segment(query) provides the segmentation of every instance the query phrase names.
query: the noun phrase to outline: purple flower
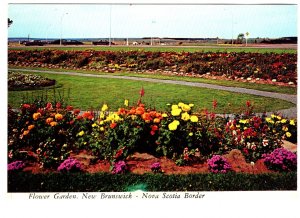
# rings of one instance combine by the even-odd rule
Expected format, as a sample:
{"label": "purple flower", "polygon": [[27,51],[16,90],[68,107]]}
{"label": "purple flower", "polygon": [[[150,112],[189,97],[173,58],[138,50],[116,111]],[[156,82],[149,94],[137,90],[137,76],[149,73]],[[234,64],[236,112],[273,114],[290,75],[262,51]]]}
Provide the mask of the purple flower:
{"label": "purple flower", "polygon": [[78,160],[71,158],[66,159],[63,163],[59,164],[61,165],[57,168],[58,171],[63,172],[77,172],[82,170],[80,162]]}
{"label": "purple flower", "polygon": [[277,171],[291,171],[296,170],[297,166],[297,158],[296,154],[283,148],[276,148],[272,153],[263,155],[264,161],[264,162],[268,168],[269,169]]}
{"label": "purple flower", "polygon": [[127,166],[125,162],[126,161],[119,161],[113,164],[113,166],[112,173],[114,174],[118,174],[125,173],[127,170]]}
{"label": "purple flower", "polygon": [[13,162],[9,164],[8,165],[8,171],[17,171],[21,170],[25,167],[25,163],[22,161],[17,161]]}
{"label": "purple flower", "polygon": [[158,162],[156,162],[152,164],[150,168],[151,168],[152,172],[157,173],[162,172],[160,163]]}
{"label": "purple flower", "polygon": [[231,166],[225,158],[219,155],[215,155],[210,159],[208,159],[208,165],[210,172],[215,173],[227,173],[230,169],[231,171]]}

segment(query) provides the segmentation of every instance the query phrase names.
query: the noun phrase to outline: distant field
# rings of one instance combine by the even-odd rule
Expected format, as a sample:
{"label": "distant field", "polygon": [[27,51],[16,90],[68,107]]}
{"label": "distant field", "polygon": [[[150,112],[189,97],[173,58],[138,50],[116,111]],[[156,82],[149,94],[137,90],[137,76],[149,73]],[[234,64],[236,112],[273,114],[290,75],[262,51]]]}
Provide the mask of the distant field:
{"label": "distant field", "polygon": [[202,46],[204,47],[199,46],[195,47],[192,46],[188,47],[181,46],[175,47],[162,47],[164,46],[156,47],[150,47],[132,46],[128,47],[124,46],[91,46],[85,45],[87,46],[66,46],[62,47],[56,46],[31,47],[15,46],[17,47],[9,47],[10,50],[41,50],[45,49],[72,50],[86,50],[109,51],[123,51],[138,50],[151,51],[172,52],[170,51],[177,52],[252,52],[265,53],[269,52],[280,53],[297,53],[297,49],[287,48],[280,48],[276,47],[272,48],[268,47],[269,48],[260,47],[262,48],[252,47],[240,47],[232,46],[234,47],[216,46],[210,47]]}

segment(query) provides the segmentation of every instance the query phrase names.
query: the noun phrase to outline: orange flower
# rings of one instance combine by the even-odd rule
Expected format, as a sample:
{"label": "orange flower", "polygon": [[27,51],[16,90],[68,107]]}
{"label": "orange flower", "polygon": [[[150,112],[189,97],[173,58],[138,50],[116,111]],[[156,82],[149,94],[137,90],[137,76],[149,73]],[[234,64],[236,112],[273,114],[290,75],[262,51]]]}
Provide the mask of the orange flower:
{"label": "orange flower", "polygon": [[125,111],[127,110],[123,108],[119,108],[118,113],[118,115],[125,115],[127,111]]}
{"label": "orange flower", "polygon": [[29,134],[29,130],[25,130],[23,133],[23,137],[24,136]]}
{"label": "orange flower", "polygon": [[82,115],[82,117],[87,119],[92,120],[93,118],[93,114],[90,112],[84,112]]}
{"label": "orange flower", "polygon": [[33,125],[29,125],[28,128],[29,131],[33,129],[35,126]]}
{"label": "orange flower", "polygon": [[54,121],[49,124],[53,127],[57,125],[57,122]]}
{"label": "orange flower", "polygon": [[54,119],[50,117],[46,119],[46,123],[49,125],[53,120]]}
{"label": "orange flower", "polygon": [[63,119],[63,115],[58,113],[55,115],[55,119],[58,121]]}
{"label": "orange flower", "polygon": [[156,118],[152,121],[155,123],[160,123],[160,119],[158,118]]}
{"label": "orange flower", "polygon": [[136,112],[137,115],[141,115],[144,114],[145,111],[143,107],[137,107]]}
{"label": "orange flower", "polygon": [[33,115],[33,119],[36,120],[40,118],[41,117],[41,113],[34,113]]}

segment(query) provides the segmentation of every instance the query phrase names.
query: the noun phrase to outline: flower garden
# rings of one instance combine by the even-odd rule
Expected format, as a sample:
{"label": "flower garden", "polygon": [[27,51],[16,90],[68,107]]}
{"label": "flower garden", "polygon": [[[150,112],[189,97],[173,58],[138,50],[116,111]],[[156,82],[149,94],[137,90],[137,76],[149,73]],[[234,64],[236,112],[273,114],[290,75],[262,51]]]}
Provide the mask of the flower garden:
{"label": "flower garden", "polygon": [[281,53],[283,54],[271,53],[221,52],[159,52],[137,51],[96,51],[92,50],[80,51],[46,50],[8,50],[8,64],[12,66],[53,68],[74,69],[85,69],[101,71],[111,73],[119,71],[148,72],[161,73],[196,77],[211,76],[220,76],[232,80],[243,80],[255,82],[263,81],[268,82],[278,82],[289,85],[296,85],[297,75],[296,69],[297,65],[297,54]]}
{"label": "flower garden", "polygon": [[[74,108],[62,99],[52,102],[37,98],[32,102],[25,102],[18,108],[8,108],[8,157],[9,189],[16,191],[14,176],[19,173],[27,178],[36,175],[47,175],[64,176],[93,174],[101,172],[107,180],[108,175],[115,177],[133,175],[151,175],[155,178],[166,179],[161,176],[187,175],[215,175],[217,179],[227,175],[231,178],[240,173],[248,175],[268,175],[294,182],[297,165],[297,152],[285,149],[285,143],[297,143],[297,120],[286,118],[279,114],[256,116],[252,102],[244,102],[244,112],[233,116],[217,115],[214,111],[219,106],[216,99],[211,102],[211,110],[194,111],[195,105],[191,102],[169,102],[167,111],[159,111],[143,102],[143,98],[147,90],[140,89],[138,102],[130,102],[126,98],[117,111],[112,111],[108,105],[104,104],[97,110],[83,111],[79,108]],[[71,51],[43,50],[45,51],[9,51],[9,64],[21,66],[55,67],[99,69],[108,71],[123,70],[163,69],[176,68],[173,72],[180,72],[184,74],[202,74],[225,75],[232,79],[239,77],[256,78],[267,80],[274,79],[280,82],[296,84],[296,54],[222,53],[209,53],[135,52],[105,52],[87,51],[83,52]],[[46,78],[36,78],[42,81]]]}

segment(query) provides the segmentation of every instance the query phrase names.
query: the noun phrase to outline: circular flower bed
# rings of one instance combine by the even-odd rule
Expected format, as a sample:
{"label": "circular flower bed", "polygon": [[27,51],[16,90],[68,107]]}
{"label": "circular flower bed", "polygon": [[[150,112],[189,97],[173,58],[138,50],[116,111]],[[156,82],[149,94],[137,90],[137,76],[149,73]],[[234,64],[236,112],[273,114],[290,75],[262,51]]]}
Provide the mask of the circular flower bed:
{"label": "circular flower bed", "polygon": [[51,79],[46,78],[38,75],[26,74],[21,73],[17,72],[8,72],[8,90],[25,90],[36,89],[38,88],[51,86],[55,85],[56,81]]}

